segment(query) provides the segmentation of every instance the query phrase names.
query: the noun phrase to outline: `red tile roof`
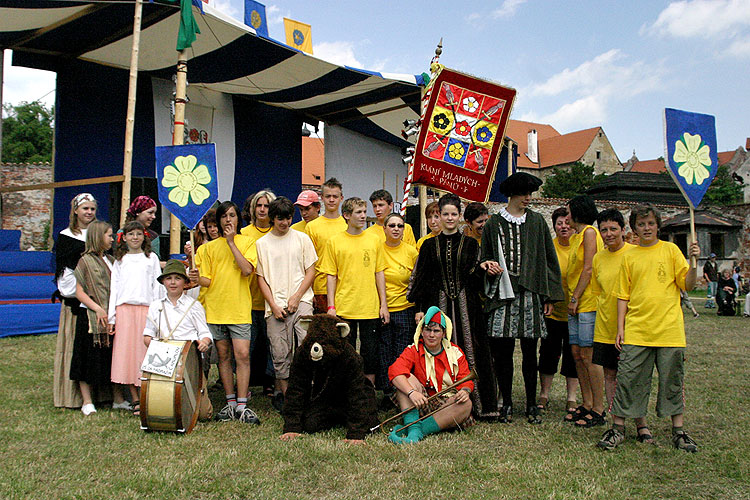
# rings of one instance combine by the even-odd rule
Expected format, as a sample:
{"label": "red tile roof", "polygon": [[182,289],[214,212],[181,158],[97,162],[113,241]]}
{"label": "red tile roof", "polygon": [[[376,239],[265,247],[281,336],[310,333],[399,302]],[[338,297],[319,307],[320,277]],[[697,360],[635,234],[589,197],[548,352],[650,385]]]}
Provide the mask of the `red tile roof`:
{"label": "red tile roof", "polygon": [[735,151],[727,151],[725,152],[718,152],[717,155],[718,159],[718,163],[719,165],[723,165],[729,163],[733,157],[735,153]]}
{"label": "red tile roof", "polygon": [[575,162],[581,159],[590,146],[597,134],[602,129],[599,127],[587,129],[542,140],[539,141],[539,155],[540,163],[539,168],[545,168]]}
{"label": "red tile roof", "polygon": [[509,120],[504,134],[518,144],[518,154],[519,154],[517,166],[521,168],[538,168],[538,165],[530,161],[527,155],[528,151],[528,132],[533,129],[537,131],[537,138],[538,142],[552,137],[561,136],[551,125],[523,121],[515,120]]}
{"label": "red tile roof", "polygon": [[302,184],[307,185],[320,185],[324,182],[325,168],[324,139],[313,137],[302,137]]}

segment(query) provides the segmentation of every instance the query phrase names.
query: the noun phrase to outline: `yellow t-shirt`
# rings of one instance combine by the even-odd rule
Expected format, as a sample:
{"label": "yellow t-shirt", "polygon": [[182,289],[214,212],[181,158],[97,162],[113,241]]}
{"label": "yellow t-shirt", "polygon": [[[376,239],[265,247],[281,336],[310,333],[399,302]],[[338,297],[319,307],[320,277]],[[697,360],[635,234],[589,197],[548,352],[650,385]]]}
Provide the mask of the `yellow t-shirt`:
{"label": "yellow t-shirt", "polygon": [[291,229],[293,229],[304,233],[307,222],[303,219],[291,225]]}
{"label": "yellow t-shirt", "polygon": [[618,299],[629,300],[625,321],[624,343],[629,345],[667,347],[685,347],[686,341],[682,310],[680,304],[680,289],[685,290],[688,265],[685,258],[677,246],[669,242],[659,241],[654,245],[649,247],[637,246],[631,249],[623,256],[619,279]]}
{"label": "yellow t-shirt", "polygon": [[[205,305],[207,322],[214,324],[252,324],[252,298],[249,284],[250,276],[242,276],[240,269],[225,238],[221,237],[202,245],[199,249],[201,256],[200,275],[210,279],[211,283],[205,294]],[[235,244],[244,257],[255,267],[257,263],[255,243],[248,237],[240,234],[234,237]]]}
{"label": "yellow t-shirt", "polygon": [[[252,299],[253,299],[252,310],[257,311],[265,311],[265,300],[259,288],[256,272],[250,276],[250,288]],[[252,224],[251,224],[241,229],[240,234],[249,237],[253,243],[266,234],[272,229],[271,227],[263,229],[258,228]]]}
{"label": "yellow t-shirt", "polygon": [[592,282],[593,292],[598,295],[597,311],[594,338],[595,342],[614,344],[617,332],[617,294],[619,286],[619,278],[622,259],[626,251],[631,250],[635,246],[626,242],[622,248],[614,252],[604,249],[600,251],[594,256]]}
{"label": "yellow t-shirt", "polygon": [[386,286],[386,294],[389,312],[395,312],[402,311],[414,305],[406,299],[410,277],[414,268],[418,254],[417,250],[412,246],[402,242],[398,246],[393,247],[383,244],[385,263],[386,267],[384,271]]}
{"label": "yellow t-shirt", "polygon": [[[195,267],[199,269],[201,265],[201,261],[205,259],[205,243],[196,250],[194,258]],[[207,287],[200,287],[198,297],[198,301],[203,305],[205,310],[205,295],[207,291]]]}
{"label": "yellow t-shirt", "polygon": [[[407,244],[413,247],[416,247],[416,242],[412,228],[408,223],[405,223],[402,241]],[[366,231],[375,235],[378,237],[381,243],[385,243],[386,238],[383,226],[378,226],[377,223],[367,228]]]}
{"label": "yellow t-shirt", "polygon": [[375,277],[375,273],[385,270],[385,264],[383,246],[376,236],[363,232],[358,235],[352,235],[345,231],[332,236],[329,240],[317,266],[317,270],[326,275],[333,275],[338,277],[334,303],[338,317],[349,319],[374,319],[379,317],[380,304]]}
{"label": "yellow t-shirt", "polygon": [[[306,225],[305,231],[311,239],[314,245],[317,254],[320,258],[324,253],[327,242],[335,235],[346,230],[348,226],[345,219],[341,216],[334,219],[330,219],[324,216],[320,216],[315,219]],[[313,290],[315,295],[323,295],[327,294],[325,273],[318,271],[316,274],[313,285]]]}
{"label": "yellow t-shirt", "polygon": [[422,237],[417,241],[416,248],[418,252],[421,248],[422,244],[427,240],[436,236],[434,233],[431,232],[425,236]]}
{"label": "yellow t-shirt", "polygon": [[561,272],[562,280],[562,285],[565,295],[565,300],[554,303],[552,313],[549,318],[558,321],[567,322],[568,316],[568,300],[567,277],[566,271],[569,258],[570,246],[562,246],[556,237],[553,240]]}
{"label": "yellow t-shirt", "polygon": [[[569,300],[578,284],[583,268],[584,262],[584,254],[583,237],[585,232],[590,228],[596,233],[596,252],[600,251],[604,246],[603,241],[598,230],[593,226],[587,225],[581,233],[574,234],[570,239],[569,261],[567,267],[568,300]],[[597,306],[597,298],[592,291],[591,282],[589,284],[578,299],[578,313],[595,311]]]}

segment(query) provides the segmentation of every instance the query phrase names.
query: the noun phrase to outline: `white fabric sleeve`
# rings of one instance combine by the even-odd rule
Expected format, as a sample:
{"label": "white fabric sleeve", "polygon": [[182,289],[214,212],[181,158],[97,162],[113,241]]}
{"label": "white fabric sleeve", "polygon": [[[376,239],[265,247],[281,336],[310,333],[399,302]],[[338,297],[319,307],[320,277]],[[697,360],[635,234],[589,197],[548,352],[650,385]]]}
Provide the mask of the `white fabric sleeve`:
{"label": "white fabric sleeve", "polygon": [[76,298],[76,286],[77,282],[74,273],[71,269],[66,267],[57,282],[57,287],[59,291],[61,296],[67,298]]}
{"label": "white fabric sleeve", "polygon": [[213,342],[213,339],[207,324],[205,310],[199,302],[195,302],[191,309],[191,314],[197,333],[199,339],[207,338]]}
{"label": "white fabric sleeve", "polygon": [[121,261],[116,261],[111,271],[110,294],[108,308],[108,324],[115,324],[117,299],[120,283],[121,265]]}
{"label": "white fabric sleeve", "polygon": [[158,328],[156,324],[159,318],[159,313],[158,309],[161,305],[161,301],[154,301],[149,307],[147,315],[145,327],[143,333],[144,336],[155,337],[158,335],[156,333]]}

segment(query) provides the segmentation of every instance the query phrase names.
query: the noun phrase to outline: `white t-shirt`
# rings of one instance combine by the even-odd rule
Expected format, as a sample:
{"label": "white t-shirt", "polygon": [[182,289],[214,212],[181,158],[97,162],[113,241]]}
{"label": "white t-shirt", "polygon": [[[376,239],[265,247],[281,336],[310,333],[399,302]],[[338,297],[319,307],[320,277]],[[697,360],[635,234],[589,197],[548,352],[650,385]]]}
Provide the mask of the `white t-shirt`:
{"label": "white t-shirt", "polygon": [[123,304],[138,305],[150,305],[155,299],[165,295],[158,290],[161,286],[156,279],[161,273],[161,269],[158,256],[152,251],[147,258],[144,253],[126,254],[119,260],[114,262],[111,277],[110,297],[108,315],[110,324],[114,324],[116,307]]}
{"label": "white t-shirt", "polygon": [[[304,279],[306,269],[314,266],[318,259],[312,240],[307,234],[290,229],[284,236],[279,237],[270,232],[257,240],[256,245],[258,260],[256,273],[264,278],[271,289],[275,303],[280,307],[286,307],[290,296],[296,292]],[[311,286],[303,295],[301,302],[311,304],[314,296]],[[265,307],[265,318],[272,314],[270,307],[266,302]]]}

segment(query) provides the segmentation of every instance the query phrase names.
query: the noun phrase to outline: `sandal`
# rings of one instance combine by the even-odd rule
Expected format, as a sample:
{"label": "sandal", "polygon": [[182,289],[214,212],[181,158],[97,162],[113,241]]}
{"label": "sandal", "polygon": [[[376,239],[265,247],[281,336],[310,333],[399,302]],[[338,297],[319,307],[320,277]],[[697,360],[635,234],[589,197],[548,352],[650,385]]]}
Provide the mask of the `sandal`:
{"label": "sandal", "polygon": [[592,410],[588,410],[587,413],[580,418],[574,423],[576,427],[584,428],[588,428],[606,424],[606,412],[598,413]]}
{"label": "sandal", "polygon": [[136,416],[140,416],[140,404],[139,400],[138,400],[131,402],[131,406],[130,409],[133,415]]}
{"label": "sandal", "polygon": [[[641,443],[650,444],[655,444],[653,437],[650,432],[648,426],[637,427],[637,441]],[[645,432],[642,433],[640,432],[645,429]]]}
{"label": "sandal", "polygon": [[574,409],[568,408],[567,413],[564,418],[563,421],[567,423],[574,423],[584,417],[588,412],[583,405],[581,405]]}
{"label": "sandal", "polygon": [[546,412],[548,408],[549,398],[547,397],[540,396],[539,398],[539,402],[536,407],[541,412]]}

